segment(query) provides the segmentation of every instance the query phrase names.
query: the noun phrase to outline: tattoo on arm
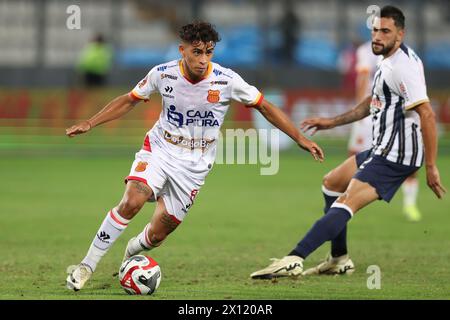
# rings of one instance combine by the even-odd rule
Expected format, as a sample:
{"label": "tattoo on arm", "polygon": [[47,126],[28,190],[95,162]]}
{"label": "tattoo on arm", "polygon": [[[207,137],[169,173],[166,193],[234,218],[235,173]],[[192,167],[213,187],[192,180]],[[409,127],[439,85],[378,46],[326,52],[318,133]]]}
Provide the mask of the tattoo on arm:
{"label": "tattoo on arm", "polygon": [[175,221],[173,221],[169,214],[165,213],[163,213],[161,217],[160,222],[166,227],[168,231],[167,233],[170,233],[176,229],[178,225]]}
{"label": "tattoo on arm", "polygon": [[152,191],[151,190],[148,186],[141,182],[132,180],[128,182],[132,184],[137,193],[145,194],[143,195],[150,196]]}
{"label": "tattoo on arm", "polygon": [[336,127],[337,126],[344,125],[350,123],[360,120],[364,118],[370,114],[370,110],[369,106],[370,106],[371,97],[367,97],[359,104],[355,107],[349,111],[332,119]]}

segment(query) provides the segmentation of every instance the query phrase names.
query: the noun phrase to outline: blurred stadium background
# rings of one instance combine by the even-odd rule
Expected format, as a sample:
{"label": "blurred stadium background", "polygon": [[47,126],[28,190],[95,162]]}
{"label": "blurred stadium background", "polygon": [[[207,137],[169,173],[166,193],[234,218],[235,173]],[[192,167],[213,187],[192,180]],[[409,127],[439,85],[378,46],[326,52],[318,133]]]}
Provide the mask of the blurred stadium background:
{"label": "blurred stadium background", "polygon": [[[368,40],[370,33],[366,26],[368,5],[398,5],[406,15],[407,32],[406,41],[424,61],[429,95],[438,120],[440,140],[440,166],[444,185],[449,186],[450,137],[450,2],[446,0],[408,1],[305,0],[301,1],[231,0],[185,1],[163,0],[69,0],[0,0],[0,173],[5,182],[0,187],[2,213],[0,247],[2,255],[1,272],[8,275],[8,282],[0,283],[0,298],[40,297],[67,298],[69,294],[64,290],[65,267],[79,260],[86,250],[105,210],[118,200],[123,190],[122,177],[127,174],[135,151],[140,148],[144,134],[159,117],[160,99],[156,95],[146,104],[141,104],[123,119],[106,124],[85,135],[69,140],[64,134],[67,127],[94,114],[115,96],[128,92],[155,65],[178,57],[178,27],[194,19],[208,20],[216,26],[222,37],[216,48],[214,61],[233,69],[265,93],[266,97],[285,110],[296,122],[310,115],[329,115],[341,112],[354,104],[354,57],[356,45]],[[183,298],[190,289],[192,298],[325,298],[335,279],[313,280],[307,290],[298,290],[304,283],[291,283],[288,287],[242,282],[254,268],[265,264],[270,256],[283,254],[315,220],[322,205],[319,189],[321,176],[345,158],[350,125],[317,135],[329,159],[320,167],[314,166],[308,155],[288,143],[281,160],[279,177],[260,178],[256,169],[221,166],[212,174],[185,229],[175,234],[156,255],[165,263],[162,297]],[[354,228],[354,252],[358,252],[363,269],[351,280],[344,280],[344,286],[336,286],[330,296],[337,298],[448,298],[448,222],[448,198],[440,205],[423,183],[418,205],[427,211],[425,224],[407,227],[402,217],[388,212],[400,211],[401,196],[387,211],[384,204],[375,204],[364,219],[356,220],[363,228]],[[80,56],[90,41],[101,33],[113,57],[103,86],[90,87],[85,84],[80,70]],[[118,283],[111,289],[104,284],[112,281],[103,268],[115,270],[127,240],[139,230],[148,217],[149,209],[106,257],[93,288],[110,293],[109,298],[117,298]],[[365,286],[365,265],[385,262],[391,272],[386,277],[387,289],[381,293],[369,292]],[[260,119],[248,109],[237,105],[230,109],[225,127],[261,127]],[[227,202],[221,204],[212,224],[207,218],[223,201],[222,194],[233,193],[233,204],[259,217],[242,214]],[[80,28],[71,30],[66,26],[73,12],[67,9],[74,4],[80,8]],[[229,263],[228,256],[243,261],[223,275],[223,265]],[[199,270],[199,263],[209,264],[212,269],[191,275],[188,270]],[[195,232],[200,226],[208,239],[207,243]],[[413,261],[417,269],[406,268],[405,260]],[[273,206],[279,209],[277,221],[273,223]],[[433,261],[434,269],[429,271],[429,261]],[[205,289],[206,283],[219,283]],[[367,245],[376,251],[365,252]],[[178,256],[180,246],[184,259]],[[99,298],[97,290],[91,298]],[[262,198],[274,205],[266,205]]]}
{"label": "blurred stadium background", "polygon": [[[239,72],[250,83],[254,84],[297,121],[311,114],[339,113],[353,104],[354,84],[354,54],[355,46],[369,39],[370,33],[366,26],[367,8],[373,1],[332,0],[318,1],[267,1],[211,0],[174,1],[140,0],[127,1],[111,0],[88,1],[26,0],[0,0],[0,129],[13,135],[3,135],[1,146],[3,151],[42,134],[61,135],[65,126],[94,113],[117,94],[127,92],[156,64],[178,58],[177,28],[192,19],[206,19],[217,26],[223,40],[217,45],[214,60]],[[440,124],[441,133],[447,132],[450,121],[449,81],[450,77],[450,2],[443,0],[428,1],[390,1],[402,8],[407,18],[407,42],[424,60],[429,93]],[[96,34],[102,34],[112,53],[112,62],[107,74],[105,87],[88,91],[82,84],[79,65],[82,51]],[[159,99],[154,98],[148,108],[141,107],[126,118],[132,122],[123,121],[106,126],[118,130],[122,127],[149,128],[158,116]],[[237,121],[251,127],[252,117],[249,109],[231,108],[228,126]],[[70,5],[77,5],[81,12],[79,29],[68,29],[67,22],[71,17]],[[346,138],[350,125],[331,132],[332,136]],[[377,5],[382,6],[387,1],[380,1]],[[132,133],[127,130],[124,135]]]}

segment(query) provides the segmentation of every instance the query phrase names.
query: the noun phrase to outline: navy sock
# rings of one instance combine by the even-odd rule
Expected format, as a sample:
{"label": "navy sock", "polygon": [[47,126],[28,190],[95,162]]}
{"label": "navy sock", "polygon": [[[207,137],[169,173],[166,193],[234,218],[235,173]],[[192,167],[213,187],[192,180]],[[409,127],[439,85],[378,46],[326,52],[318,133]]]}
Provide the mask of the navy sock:
{"label": "navy sock", "polygon": [[[345,228],[332,240],[331,241],[331,253],[332,257],[338,257],[347,254],[347,238],[346,240],[347,232],[347,227],[343,227]],[[323,187],[322,189],[325,202],[324,213],[326,214],[330,208],[331,206],[338,197],[339,196],[336,196],[328,195],[333,192],[331,192]]]}
{"label": "navy sock", "polygon": [[339,196],[332,196],[328,195],[325,193],[323,193],[324,198],[325,202],[324,213],[325,215],[331,207],[331,206],[335,201],[338,197]]}
{"label": "navy sock", "polygon": [[338,204],[328,210],[327,214],[317,221],[302,240],[298,243],[296,247],[289,255],[296,255],[301,257],[304,259],[325,242],[335,238],[345,227],[348,221],[352,216],[352,210],[345,205],[341,204]]}

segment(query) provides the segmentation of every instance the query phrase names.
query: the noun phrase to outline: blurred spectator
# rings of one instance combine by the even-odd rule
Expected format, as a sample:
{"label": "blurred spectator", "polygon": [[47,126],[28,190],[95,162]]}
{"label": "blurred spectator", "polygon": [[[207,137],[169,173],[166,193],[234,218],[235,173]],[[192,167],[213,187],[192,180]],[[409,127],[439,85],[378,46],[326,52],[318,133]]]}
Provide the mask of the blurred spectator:
{"label": "blurred spectator", "polygon": [[300,32],[301,24],[299,17],[295,14],[293,5],[292,0],[286,0],[283,2],[284,6],[284,12],[282,17],[278,24],[278,27],[281,34],[281,45],[279,54],[281,59],[283,63],[293,63],[295,59],[295,51],[299,37]]}
{"label": "blurred spectator", "polygon": [[356,82],[357,74],[356,70],[357,54],[357,49],[362,42],[358,39],[354,38],[349,45],[345,48],[343,50],[339,56],[338,61],[338,69],[342,75],[342,82],[341,89],[347,94],[353,96],[355,95],[356,87]]}
{"label": "blurred spectator", "polygon": [[112,61],[112,50],[108,44],[106,44],[102,34],[97,34],[92,41],[82,51],[77,67],[77,71],[81,74],[83,83],[87,87],[98,87],[102,86],[106,83],[106,79],[110,70]]}

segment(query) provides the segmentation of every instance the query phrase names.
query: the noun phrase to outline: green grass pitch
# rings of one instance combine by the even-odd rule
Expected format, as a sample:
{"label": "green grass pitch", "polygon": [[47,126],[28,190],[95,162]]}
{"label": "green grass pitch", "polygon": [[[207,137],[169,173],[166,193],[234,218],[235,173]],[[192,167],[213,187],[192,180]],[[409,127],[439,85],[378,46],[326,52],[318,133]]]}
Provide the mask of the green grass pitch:
{"label": "green grass pitch", "polygon": [[[270,257],[280,257],[288,253],[322,213],[323,202],[320,189],[322,176],[345,158],[345,152],[330,152],[324,164],[315,163],[308,155],[299,151],[281,154],[279,174],[272,176],[260,176],[258,165],[216,165],[207,179],[194,205],[182,225],[160,247],[149,254],[159,262],[162,270],[162,282],[154,296],[144,297],[128,296],[121,288],[117,279],[112,276],[118,269],[127,240],[141,231],[153,212],[154,204],[147,204],[125,231],[99,265],[92,279],[82,291],[74,293],[65,288],[66,266],[80,262],[85,254],[96,231],[108,210],[117,204],[124,190],[123,178],[127,175],[134,156],[133,149],[115,153],[70,152],[72,145],[66,144],[58,147],[60,152],[35,153],[29,144],[20,147],[21,152],[3,152],[0,158],[0,169],[2,180],[0,187],[1,207],[0,258],[0,299],[305,299],[450,299],[450,236],[450,195],[439,202],[425,184],[425,172],[421,170],[419,202],[424,218],[420,223],[408,223],[401,212],[401,192],[397,193],[391,204],[377,202],[358,213],[349,225],[349,250],[357,269],[352,276],[328,276],[270,281],[254,281],[249,278],[250,273],[267,265]],[[381,289],[368,290],[367,284],[369,265],[378,265],[381,270]],[[450,154],[439,157],[442,182],[450,188]],[[327,243],[307,259],[305,267],[313,266],[325,256],[329,248]]]}

